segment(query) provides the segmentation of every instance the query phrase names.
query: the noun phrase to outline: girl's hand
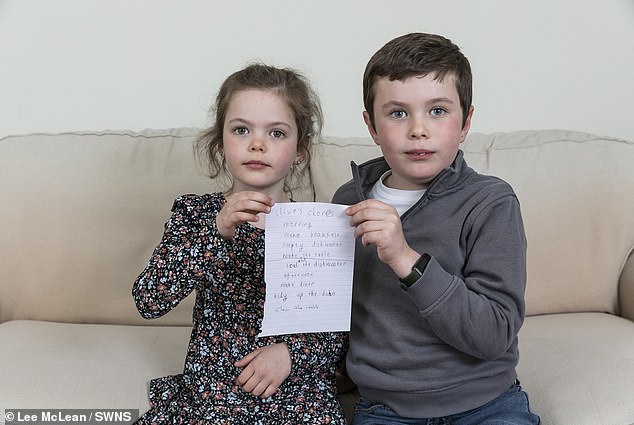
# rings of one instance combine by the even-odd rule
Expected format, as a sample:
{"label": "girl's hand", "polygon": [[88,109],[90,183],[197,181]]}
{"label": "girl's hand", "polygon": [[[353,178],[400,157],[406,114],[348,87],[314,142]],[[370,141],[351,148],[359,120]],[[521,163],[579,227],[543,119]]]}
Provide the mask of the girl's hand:
{"label": "girl's hand", "polygon": [[259,220],[258,213],[268,213],[275,202],[272,198],[262,193],[251,191],[233,193],[226,198],[226,203],[218,214],[216,220],[216,225],[221,236],[226,239],[232,239],[235,235],[235,231],[236,227],[246,222],[256,222]]}
{"label": "girl's hand", "polygon": [[404,236],[399,214],[394,207],[377,200],[369,199],[350,206],[346,210],[346,214],[351,217],[350,224],[356,226],[355,237],[360,238],[364,246],[375,244],[379,259],[392,268],[399,278],[407,276],[420,255],[410,247]]}
{"label": "girl's hand", "polygon": [[289,351],[285,343],[277,343],[265,347],[259,348],[253,351],[234,364],[237,368],[244,368],[236,380],[236,383],[241,386],[243,390],[256,396],[263,398],[267,398],[273,395],[285,379],[289,376],[291,369],[291,360]]}

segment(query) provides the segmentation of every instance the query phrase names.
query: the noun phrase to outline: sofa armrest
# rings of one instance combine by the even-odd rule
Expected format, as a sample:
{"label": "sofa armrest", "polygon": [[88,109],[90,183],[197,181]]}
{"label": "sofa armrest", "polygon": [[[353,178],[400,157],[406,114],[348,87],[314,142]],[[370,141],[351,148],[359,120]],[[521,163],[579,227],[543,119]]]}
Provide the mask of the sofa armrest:
{"label": "sofa armrest", "polygon": [[626,262],[621,274],[619,281],[619,292],[620,314],[623,317],[634,321],[634,250],[631,251],[628,259]]}

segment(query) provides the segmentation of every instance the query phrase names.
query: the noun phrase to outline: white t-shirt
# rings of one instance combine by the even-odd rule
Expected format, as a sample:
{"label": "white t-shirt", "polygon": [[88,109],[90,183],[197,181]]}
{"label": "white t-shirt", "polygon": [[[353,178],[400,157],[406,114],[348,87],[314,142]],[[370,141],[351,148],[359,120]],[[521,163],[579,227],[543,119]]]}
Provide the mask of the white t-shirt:
{"label": "white t-shirt", "polygon": [[391,174],[391,170],[387,170],[374,185],[370,193],[370,197],[381,201],[394,207],[400,216],[401,216],[421,198],[425,192],[425,189],[415,190],[405,190],[390,188],[383,183],[383,180]]}

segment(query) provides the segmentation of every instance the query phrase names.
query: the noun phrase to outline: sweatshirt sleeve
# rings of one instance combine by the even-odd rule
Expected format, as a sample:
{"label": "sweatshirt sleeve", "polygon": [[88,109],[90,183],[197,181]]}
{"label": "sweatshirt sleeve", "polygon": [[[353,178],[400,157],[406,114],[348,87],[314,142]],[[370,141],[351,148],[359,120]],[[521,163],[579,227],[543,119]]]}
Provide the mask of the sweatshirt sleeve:
{"label": "sweatshirt sleeve", "polygon": [[488,202],[476,210],[470,220],[466,238],[466,260],[463,270],[463,276],[455,276],[446,271],[433,256],[433,252],[428,252],[432,257],[419,281],[409,288],[408,293],[416,305],[422,317],[429,325],[437,336],[456,349],[481,359],[491,360],[503,355],[516,340],[517,334],[523,322],[525,310],[524,297],[526,282],[526,240],[518,200],[514,195],[506,195]]}
{"label": "sweatshirt sleeve", "polygon": [[212,236],[216,221],[204,210],[203,199],[194,195],[185,195],[176,199],[172,208],[172,215],[166,224],[162,239],[154,251],[146,267],[133,284],[132,294],[138,311],[143,317],[148,319],[160,317],[174,308],[195,289],[198,284],[204,281],[203,261],[209,251],[218,252],[222,250],[222,241]]}

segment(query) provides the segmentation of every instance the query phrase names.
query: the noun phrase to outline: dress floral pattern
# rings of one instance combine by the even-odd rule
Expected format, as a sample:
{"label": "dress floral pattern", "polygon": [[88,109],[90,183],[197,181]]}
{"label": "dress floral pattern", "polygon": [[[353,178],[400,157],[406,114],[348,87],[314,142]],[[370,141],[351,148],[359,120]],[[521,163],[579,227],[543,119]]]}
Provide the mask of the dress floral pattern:
{"label": "dress floral pattern", "polygon": [[[196,295],[193,317],[193,327],[183,373],[154,379],[150,383],[150,410],[139,419],[140,424],[343,424],[345,419],[336,395],[335,370],[340,364],[347,346],[347,334],[342,332],[283,335],[257,338],[261,328],[265,293],[264,272],[264,231],[249,224],[240,225],[233,240],[224,240],[219,234],[214,220],[226,200],[221,193],[203,195],[185,195],[176,199],[161,242],[156,248],[147,266],[134,283],[133,295],[137,308],[144,318],[154,318],[165,315],[195,289]],[[240,372],[233,364],[254,349],[279,342],[286,343],[291,355],[291,373],[273,396],[263,399],[242,390],[234,381]]]}

